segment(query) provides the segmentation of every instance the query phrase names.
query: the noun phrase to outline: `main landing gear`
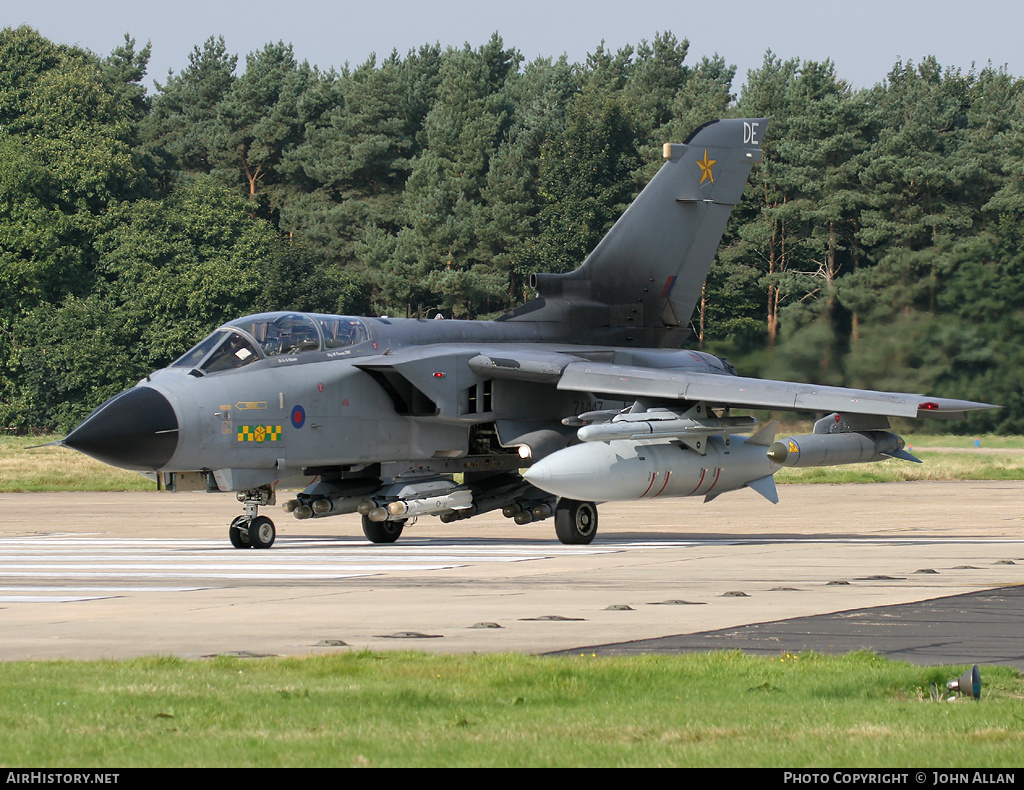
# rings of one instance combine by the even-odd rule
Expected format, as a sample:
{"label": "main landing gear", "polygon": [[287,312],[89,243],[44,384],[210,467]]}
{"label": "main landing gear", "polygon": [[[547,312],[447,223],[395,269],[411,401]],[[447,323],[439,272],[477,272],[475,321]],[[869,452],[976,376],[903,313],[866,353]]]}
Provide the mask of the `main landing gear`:
{"label": "main landing gear", "polygon": [[393,543],[398,540],[408,519],[397,520],[373,521],[366,515],[362,515],[362,530],[366,539],[373,543]]}
{"label": "main landing gear", "polygon": [[554,515],[556,536],[562,544],[581,545],[590,544],[597,534],[598,522],[597,505],[592,502],[584,502],[567,499],[559,499],[555,507]]}
{"label": "main landing gear", "polygon": [[257,549],[266,549],[272,546],[276,538],[276,529],[271,518],[257,515],[259,505],[271,505],[275,503],[275,492],[270,485],[237,493],[237,497],[245,506],[245,514],[234,518],[229,527],[229,538],[232,546],[238,549],[252,548]]}

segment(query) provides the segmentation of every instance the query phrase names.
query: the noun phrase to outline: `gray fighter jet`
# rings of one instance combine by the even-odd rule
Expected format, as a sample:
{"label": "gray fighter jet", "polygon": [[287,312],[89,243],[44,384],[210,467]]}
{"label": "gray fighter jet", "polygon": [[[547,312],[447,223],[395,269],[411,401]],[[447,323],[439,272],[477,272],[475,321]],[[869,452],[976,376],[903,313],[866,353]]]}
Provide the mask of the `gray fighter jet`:
{"label": "gray fighter jet", "polygon": [[[533,275],[537,298],[492,322],[374,318],[282,312],[246,316],[222,326],[172,364],[99,406],[62,443],[114,466],[161,475],[168,488],[235,492],[245,511],[228,528],[235,547],[268,548],[275,540],[275,526],[258,508],[275,504],[277,487],[305,488],[282,507],[299,519],[358,512],[369,541],[389,544],[418,516],[437,515],[446,523],[497,509],[520,524],[552,517],[562,543],[590,543],[597,533],[599,501],[702,495],[706,500],[746,486],[776,503],[774,473],[784,466],[814,466],[899,458],[916,461],[889,428],[888,417],[952,418],[989,405],[906,393],[877,392],[739,377],[727,361],[711,354],[679,349],[730,212],[739,201],[751,169],[759,160],[767,119],[732,119],[707,123],[681,144],[667,144],[661,169],[580,267],[571,273]],[[826,413],[810,435],[776,439],[776,424],[731,414],[734,407]]]}

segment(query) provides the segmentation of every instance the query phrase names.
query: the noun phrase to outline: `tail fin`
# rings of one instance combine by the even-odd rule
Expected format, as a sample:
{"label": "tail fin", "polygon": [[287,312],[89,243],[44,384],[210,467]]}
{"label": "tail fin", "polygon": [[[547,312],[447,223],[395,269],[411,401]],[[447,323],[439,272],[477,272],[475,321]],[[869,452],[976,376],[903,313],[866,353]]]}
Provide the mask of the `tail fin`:
{"label": "tail fin", "polygon": [[578,269],[566,274],[536,274],[530,279],[540,298],[507,316],[507,320],[536,320],[569,322],[575,339],[613,345],[676,346],[688,335],[688,324],[733,206],[739,203],[752,165],[761,161],[761,141],[768,119],[728,119],[709,122],[693,132],[684,144],[666,144],[664,151],[666,162]]}

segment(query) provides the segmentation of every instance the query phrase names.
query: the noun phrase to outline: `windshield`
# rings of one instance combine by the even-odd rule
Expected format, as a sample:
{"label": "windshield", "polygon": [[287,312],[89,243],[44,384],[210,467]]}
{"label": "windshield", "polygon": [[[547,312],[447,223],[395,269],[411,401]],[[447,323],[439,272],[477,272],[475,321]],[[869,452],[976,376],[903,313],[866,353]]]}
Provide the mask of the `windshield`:
{"label": "windshield", "polygon": [[212,372],[240,367],[255,361],[260,358],[249,341],[240,334],[232,332],[227,336],[226,341],[216,348],[203,364],[201,368],[208,372]]}
{"label": "windshield", "polygon": [[241,367],[260,358],[258,353],[250,341],[240,333],[219,329],[198,344],[171,365],[174,367],[186,367],[211,372]]}
{"label": "windshield", "polygon": [[198,368],[203,359],[208,355],[210,351],[222,342],[224,338],[224,332],[218,330],[207,337],[178,359],[172,363],[172,367],[177,367]]}

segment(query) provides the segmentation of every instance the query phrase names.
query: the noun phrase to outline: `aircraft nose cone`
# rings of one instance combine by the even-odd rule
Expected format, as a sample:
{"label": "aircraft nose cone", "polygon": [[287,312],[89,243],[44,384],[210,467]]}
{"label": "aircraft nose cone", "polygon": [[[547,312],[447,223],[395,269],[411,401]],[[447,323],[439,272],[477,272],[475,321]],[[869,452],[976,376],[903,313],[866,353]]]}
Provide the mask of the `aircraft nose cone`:
{"label": "aircraft nose cone", "polygon": [[149,387],[137,386],[110,399],[100,406],[64,439],[63,444],[107,464],[134,471],[156,471],[168,463],[177,448],[179,426],[172,405],[164,395]]}

